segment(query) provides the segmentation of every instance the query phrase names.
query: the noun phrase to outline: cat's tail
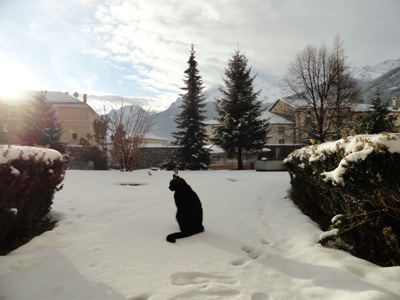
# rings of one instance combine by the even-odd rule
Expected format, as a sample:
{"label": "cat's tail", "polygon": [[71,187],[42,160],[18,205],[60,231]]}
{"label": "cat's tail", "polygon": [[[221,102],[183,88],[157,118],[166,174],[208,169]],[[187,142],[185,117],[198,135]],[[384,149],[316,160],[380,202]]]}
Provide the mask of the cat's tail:
{"label": "cat's tail", "polygon": [[204,228],[194,231],[186,232],[177,232],[170,234],[166,237],[166,240],[171,243],[175,243],[177,238],[178,239],[188,237],[193,235],[196,234],[200,233],[204,231]]}

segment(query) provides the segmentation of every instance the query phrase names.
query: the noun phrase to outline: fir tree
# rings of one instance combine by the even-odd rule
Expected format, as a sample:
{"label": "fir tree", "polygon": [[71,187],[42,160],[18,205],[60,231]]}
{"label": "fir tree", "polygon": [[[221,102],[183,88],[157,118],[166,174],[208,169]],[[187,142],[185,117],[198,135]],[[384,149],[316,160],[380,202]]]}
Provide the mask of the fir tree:
{"label": "fir tree", "polygon": [[172,134],[175,139],[174,143],[180,147],[178,150],[178,159],[183,168],[192,169],[205,169],[209,163],[209,155],[207,150],[205,147],[207,136],[204,123],[205,117],[204,115],[205,111],[204,95],[202,93],[203,87],[203,83],[197,67],[198,64],[196,60],[194,49],[192,45],[188,62],[189,67],[185,70],[184,81],[185,86],[181,89],[186,93],[179,95],[183,98],[180,107],[182,110],[180,114],[176,116],[175,120],[177,128],[181,130]]}
{"label": "fir tree", "polygon": [[254,150],[261,150],[265,144],[269,125],[269,121],[261,119],[261,115],[263,111],[261,107],[261,101],[257,100],[261,91],[254,92],[253,83],[256,76],[251,77],[251,68],[247,68],[248,60],[244,54],[237,50],[229,61],[228,66],[225,70],[226,79],[224,77],[225,89],[221,88],[222,97],[216,101],[216,110],[218,114],[217,120],[220,122],[220,126],[216,128],[214,142],[218,145],[222,147],[229,157],[237,156],[239,170],[243,169],[243,162],[242,157],[244,152]]}
{"label": "fir tree", "polygon": [[22,142],[26,145],[37,145],[48,146],[58,142],[63,132],[62,127],[58,120],[54,107],[47,101],[45,92],[42,91],[34,97],[33,106],[33,110],[29,112],[25,117],[25,123],[21,135]]}
{"label": "fir tree", "polygon": [[386,104],[381,101],[380,97],[380,93],[378,89],[376,90],[372,104],[372,110],[365,113],[358,118],[355,125],[353,129],[359,134],[375,134],[385,132],[397,132],[396,124],[397,116],[391,115],[389,110]]}
{"label": "fir tree", "polygon": [[108,150],[107,133],[109,130],[109,123],[110,121],[108,115],[101,115],[93,121],[93,133],[88,133],[86,138],[81,138],[80,143],[82,145],[89,149],[86,153],[86,159],[89,161],[93,161],[95,170],[108,170]]}

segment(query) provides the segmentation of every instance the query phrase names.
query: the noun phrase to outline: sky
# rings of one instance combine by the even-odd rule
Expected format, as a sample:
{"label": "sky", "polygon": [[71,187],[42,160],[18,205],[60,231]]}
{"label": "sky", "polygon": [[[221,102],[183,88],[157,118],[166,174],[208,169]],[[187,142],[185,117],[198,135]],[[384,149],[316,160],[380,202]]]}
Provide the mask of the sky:
{"label": "sky", "polygon": [[184,85],[183,81],[192,43],[205,89],[217,84],[223,84],[224,71],[234,52],[239,50],[246,54],[253,75],[257,75],[256,87],[262,88],[265,83],[283,78],[296,54],[308,45],[331,45],[337,35],[343,40],[348,63],[353,67],[372,65],[391,59],[398,59],[400,55],[400,25],[399,20],[400,0],[245,0],[205,0],[199,1],[179,0],[53,0],[0,0],[0,93],[9,95],[21,89],[50,90],[105,95],[147,98],[157,106],[167,108],[178,96]]}

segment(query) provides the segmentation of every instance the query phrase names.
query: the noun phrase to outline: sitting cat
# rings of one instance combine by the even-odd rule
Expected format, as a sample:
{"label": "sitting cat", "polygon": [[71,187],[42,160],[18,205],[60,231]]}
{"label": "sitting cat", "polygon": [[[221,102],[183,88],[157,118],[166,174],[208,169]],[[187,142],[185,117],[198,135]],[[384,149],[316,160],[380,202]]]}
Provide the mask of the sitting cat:
{"label": "sitting cat", "polygon": [[198,196],[186,182],[186,181],[175,174],[174,173],[173,178],[170,182],[169,189],[175,192],[174,197],[177,210],[176,218],[180,228],[181,232],[176,232],[168,235],[166,238],[168,242],[175,243],[176,239],[187,237],[204,231],[204,228],[202,224],[203,215],[201,202]]}

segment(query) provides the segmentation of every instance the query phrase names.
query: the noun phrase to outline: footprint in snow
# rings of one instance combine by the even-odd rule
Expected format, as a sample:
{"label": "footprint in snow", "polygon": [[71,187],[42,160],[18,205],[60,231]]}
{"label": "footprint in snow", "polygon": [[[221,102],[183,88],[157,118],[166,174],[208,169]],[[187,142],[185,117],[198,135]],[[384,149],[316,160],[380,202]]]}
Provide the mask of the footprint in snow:
{"label": "footprint in snow", "polygon": [[248,261],[248,260],[241,258],[234,260],[230,262],[230,265],[237,267],[239,267],[245,265]]}
{"label": "footprint in snow", "polygon": [[265,293],[261,292],[256,292],[251,295],[251,300],[266,300],[270,299],[269,295]]}
{"label": "footprint in snow", "polygon": [[246,253],[247,253],[248,256],[253,259],[257,259],[261,254],[258,250],[250,246],[245,246],[247,245],[243,246],[242,247],[241,249]]}
{"label": "footprint in snow", "polygon": [[183,293],[174,296],[170,298],[167,299],[170,300],[183,300],[192,299],[196,300],[201,299],[211,299],[226,300],[243,299],[243,294],[239,290],[233,289],[208,289],[206,290],[193,290]]}
{"label": "footprint in snow", "polygon": [[193,285],[199,285],[202,287],[207,287],[213,285],[234,285],[240,282],[236,279],[231,277],[225,276],[221,276],[203,273],[197,272],[177,272],[179,273],[172,274],[171,277],[172,284],[180,286]]}
{"label": "footprint in snow", "polygon": [[146,294],[140,294],[142,295],[135,296],[131,298],[128,299],[130,300],[146,300],[150,299],[150,295]]}
{"label": "footprint in snow", "polygon": [[168,299],[170,300],[185,299],[230,299],[241,299],[242,293],[238,290],[229,287],[239,284],[239,280],[228,276],[222,276],[196,272],[179,272],[171,275],[172,284],[179,286],[192,286],[192,289],[186,292],[174,296]]}
{"label": "footprint in snow", "polygon": [[97,263],[91,263],[90,265],[89,263],[89,268],[96,268],[100,265]]}

